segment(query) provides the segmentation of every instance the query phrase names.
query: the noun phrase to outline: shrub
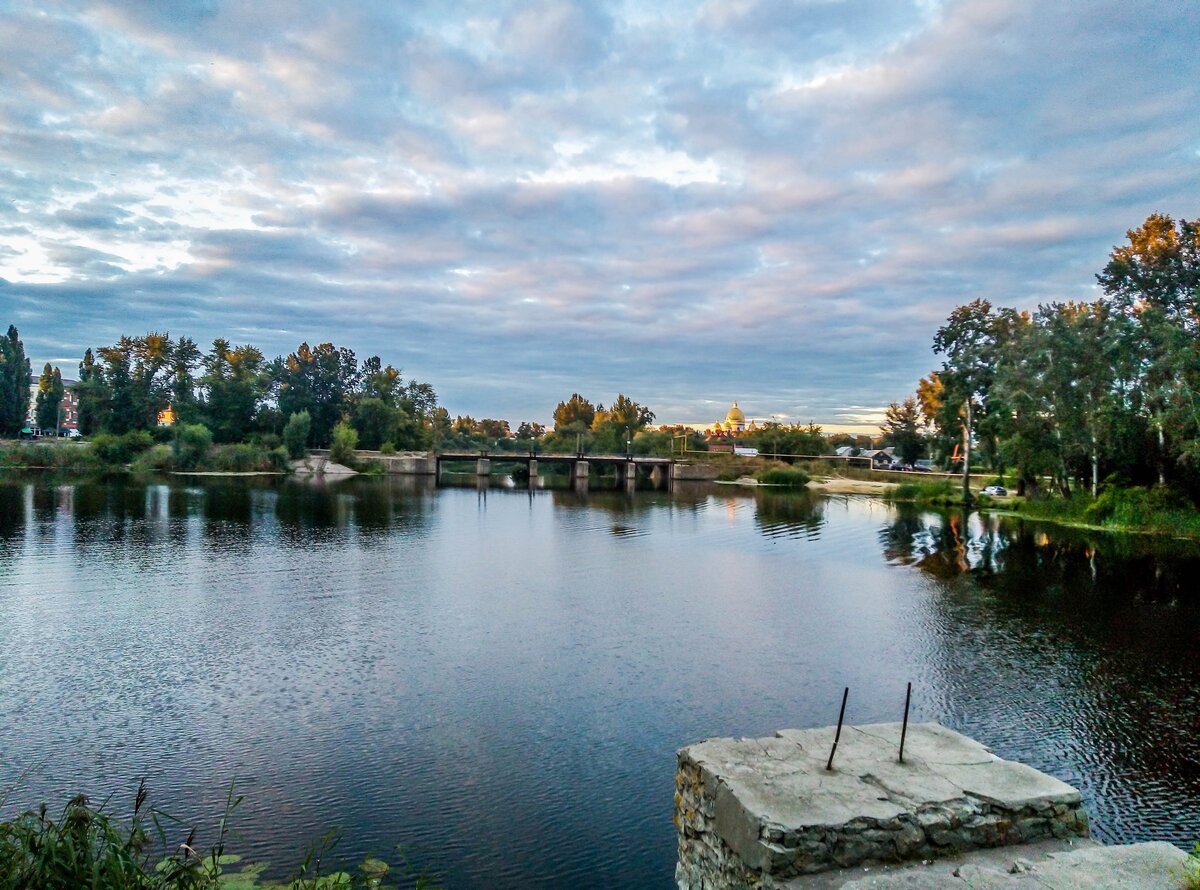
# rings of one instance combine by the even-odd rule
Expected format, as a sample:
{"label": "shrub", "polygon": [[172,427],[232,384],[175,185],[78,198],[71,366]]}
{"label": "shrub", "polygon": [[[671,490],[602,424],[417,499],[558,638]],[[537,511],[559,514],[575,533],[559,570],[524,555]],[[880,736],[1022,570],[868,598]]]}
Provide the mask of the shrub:
{"label": "shrub", "polygon": [[170,471],[174,466],[174,458],[171,446],[164,444],[156,444],[136,457],[130,465],[132,470],[137,473],[156,472]]}
{"label": "shrub", "polygon": [[92,448],[98,459],[103,463],[109,465],[124,465],[137,455],[147,450],[155,443],[150,433],[143,430],[134,430],[120,436],[104,433],[98,434],[92,438]]}
{"label": "shrub", "polygon": [[219,472],[249,472],[265,469],[270,463],[265,453],[251,445],[240,443],[221,446],[214,452],[212,464]]}
{"label": "shrub", "polygon": [[396,447],[392,442],[388,441],[381,444],[380,449],[380,453],[385,456],[390,455],[394,455],[396,452]]}
{"label": "shrub", "polygon": [[760,483],[790,487],[805,487],[810,480],[809,475],[802,470],[795,468],[772,468],[759,473],[757,478]]}
{"label": "shrub", "polygon": [[193,469],[204,464],[206,460],[213,441],[212,432],[202,424],[192,424],[184,426],[178,430],[177,444],[178,448],[177,461],[180,468],[185,469]]}
{"label": "shrub", "polygon": [[304,457],[311,428],[311,418],[307,410],[303,410],[290,415],[283,431],[283,441],[290,459],[299,459]]}
{"label": "shrub", "polygon": [[342,421],[335,426],[332,432],[332,441],[330,451],[330,457],[331,461],[349,466],[353,463],[358,440],[357,431],[349,423]]}

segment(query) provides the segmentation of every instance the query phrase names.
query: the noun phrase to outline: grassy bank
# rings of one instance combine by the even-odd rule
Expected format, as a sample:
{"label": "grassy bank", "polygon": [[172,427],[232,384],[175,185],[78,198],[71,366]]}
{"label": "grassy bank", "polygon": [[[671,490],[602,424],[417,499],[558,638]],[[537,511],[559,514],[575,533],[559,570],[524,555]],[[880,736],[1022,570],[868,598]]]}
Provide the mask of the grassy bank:
{"label": "grassy bank", "polygon": [[1105,488],[1095,500],[1085,493],[1077,493],[1070,498],[1022,499],[1014,502],[1006,508],[1023,516],[1065,524],[1116,531],[1148,533],[1200,539],[1200,511],[1185,497],[1167,488],[1112,487]]}
{"label": "grassy bank", "polygon": [[181,830],[176,820],[148,806],[145,785],[137,791],[131,817],[123,821],[81,796],[70,800],[57,818],[50,815],[45,805],[0,823],[0,888],[37,888],[41,890],[194,890],[375,890],[410,888],[437,890],[430,876],[406,865],[395,869],[379,859],[369,858],[355,866],[338,865],[334,851],[339,835],[334,831],[309,846],[287,879],[271,880],[262,878],[268,863],[243,863],[240,856],[227,852],[230,816],[242,798],[229,794],[225,813],[216,827],[213,843],[202,849],[195,829],[170,840],[167,836]]}
{"label": "grassy bank", "polygon": [[139,431],[117,436],[99,433],[86,442],[11,442],[0,445],[0,469],[49,469],[83,473],[131,471],[135,473],[186,471],[219,472],[285,472],[288,468],[288,455],[285,449],[271,441],[215,445],[207,434],[191,433],[186,429],[178,436],[160,442],[147,432]]}
{"label": "grassy bank", "polygon": [[[946,480],[938,482],[908,482],[900,483],[885,493],[884,497],[889,500],[927,506],[964,506],[962,487]],[[981,498],[980,503],[986,503],[986,498]]]}

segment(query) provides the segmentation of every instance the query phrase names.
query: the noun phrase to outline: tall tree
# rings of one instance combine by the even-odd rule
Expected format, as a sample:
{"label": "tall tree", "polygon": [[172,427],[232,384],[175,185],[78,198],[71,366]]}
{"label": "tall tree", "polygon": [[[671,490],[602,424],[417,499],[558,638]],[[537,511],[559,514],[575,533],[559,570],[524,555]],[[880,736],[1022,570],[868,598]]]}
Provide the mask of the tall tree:
{"label": "tall tree", "polygon": [[1139,383],[1133,397],[1140,409],[1146,413],[1157,440],[1157,473],[1159,484],[1166,484],[1167,468],[1175,456],[1193,463],[1200,461],[1200,221],[1181,220],[1177,225],[1169,215],[1151,214],[1140,227],[1127,231],[1127,245],[1114,247],[1107,265],[1096,277],[1118,313],[1129,321],[1127,350],[1136,366]]}
{"label": "tall tree", "polygon": [[200,382],[206,393],[203,415],[215,441],[227,443],[243,440],[252,429],[266,393],[268,381],[267,367],[262,353],[255,346],[247,345],[234,347],[225,339],[217,337],[204,361],[205,373]]}
{"label": "tall tree", "polygon": [[890,403],[885,412],[885,420],[880,430],[887,444],[893,447],[897,457],[906,464],[911,464],[920,458],[924,450],[924,440],[920,430],[920,415],[915,397],[909,396],[900,405],[895,402]]}
{"label": "tall tree", "polygon": [[553,416],[556,431],[570,427],[574,430],[577,426],[582,430],[591,429],[595,418],[597,407],[578,393],[573,393],[567,401],[561,402],[556,406]]}
{"label": "tall tree", "polygon": [[46,363],[39,378],[35,406],[35,424],[44,431],[53,429],[57,435],[61,422],[61,406],[65,390],[59,369]]}
{"label": "tall tree", "polygon": [[103,378],[102,368],[96,363],[92,349],[88,347],[78,367],[78,380],[74,389],[78,403],[78,429],[81,434],[88,435],[100,430],[110,395]]}
{"label": "tall tree", "polygon": [[999,348],[1018,323],[1018,315],[1012,310],[993,311],[990,301],[977,299],[954,310],[934,338],[934,351],[945,356],[942,369],[937,373],[944,389],[943,427],[947,426],[946,411],[956,411],[960,423],[963,447],[963,498],[968,504],[972,497],[969,486],[970,463],[973,444],[982,421],[988,417],[989,405]]}
{"label": "tall tree", "polygon": [[0,436],[16,437],[24,426],[28,410],[32,377],[31,367],[18,332],[15,326],[10,325],[5,336],[0,342]]}
{"label": "tall tree", "polygon": [[279,407],[285,416],[305,409],[311,416],[310,444],[320,446],[329,443],[333,428],[350,409],[350,397],[359,383],[359,370],[354,352],[344,347],[338,349],[331,343],[323,343],[312,349],[305,341],[285,360],[277,361],[275,367],[279,389]]}

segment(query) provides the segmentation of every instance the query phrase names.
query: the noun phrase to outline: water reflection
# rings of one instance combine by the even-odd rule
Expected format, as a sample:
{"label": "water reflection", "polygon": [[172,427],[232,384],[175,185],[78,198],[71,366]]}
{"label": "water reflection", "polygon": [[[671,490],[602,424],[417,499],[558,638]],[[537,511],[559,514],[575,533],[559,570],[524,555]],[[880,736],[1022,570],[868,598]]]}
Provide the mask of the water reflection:
{"label": "water reflection", "polygon": [[964,514],[896,508],[877,500],[692,484],[662,490],[579,491],[564,478],[546,489],[487,485],[435,488],[431,478],[90,480],[73,482],[35,476],[0,482],[0,711],[0,789],[34,764],[22,800],[128,791],[145,774],[160,805],[188,819],[219,811],[228,779],[245,777],[249,794],[241,842],[251,854],[293,862],[296,843],[335,823],[347,828],[347,853],[385,850],[402,840],[455,887],[669,886],[676,851],[669,816],[675,749],[706,735],[757,735],[836,719],[837,695],[850,684],[853,721],[896,719],[911,678],[916,719],[938,719],[1083,788],[1100,836],[1111,839],[1165,838],[1184,845],[1200,835],[1199,609],[1189,582],[1200,565],[1195,549]]}
{"label": "water reflection", "polygon": [[1110,841],[1147,837],[1185,844],[1200,833],[1200,688],[1200,593],[1193,582],[1200,564],[1195,547],[1176,543],[1063,529],[1004,518],[903,510],[879,531],[886,557],[895,564],[914,566],[938,584],[922,619],[931,659],[937,662],[942,703],[971,734],[990,742],[1002,753],[1058,774],[1083,790],[1098,836]]}

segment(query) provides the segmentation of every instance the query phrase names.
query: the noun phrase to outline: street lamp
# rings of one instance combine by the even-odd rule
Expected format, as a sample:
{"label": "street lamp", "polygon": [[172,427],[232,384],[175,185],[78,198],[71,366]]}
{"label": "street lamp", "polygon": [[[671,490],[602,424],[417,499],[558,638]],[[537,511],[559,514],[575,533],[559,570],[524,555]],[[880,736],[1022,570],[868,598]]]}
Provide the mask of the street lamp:
{"label": "street lamp", "polygon": [[627,427],[626,431],[627,435],[627,458],[631,459],[632,455],[632,448],[631,429]]}

